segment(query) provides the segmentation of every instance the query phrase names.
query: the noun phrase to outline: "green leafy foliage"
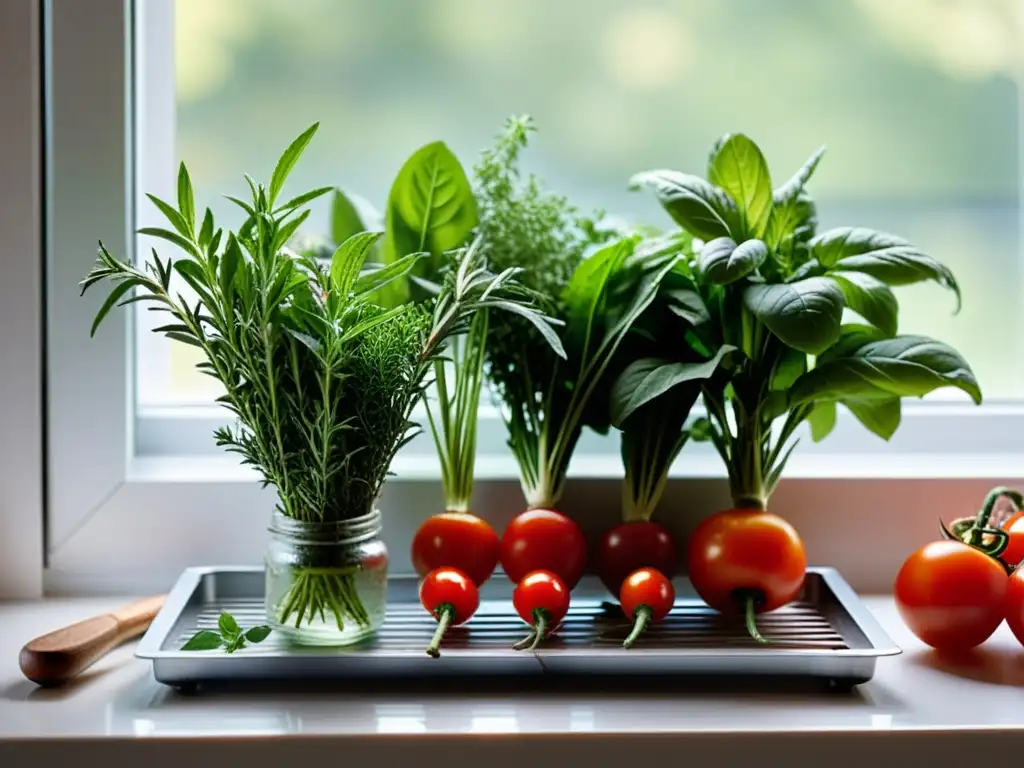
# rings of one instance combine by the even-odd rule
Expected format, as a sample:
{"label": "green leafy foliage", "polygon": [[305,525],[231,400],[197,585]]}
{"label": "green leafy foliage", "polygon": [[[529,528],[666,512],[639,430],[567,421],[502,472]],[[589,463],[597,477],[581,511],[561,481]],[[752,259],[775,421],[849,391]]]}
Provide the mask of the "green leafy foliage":
{"label": "green leafy foliage", "polygon": [[560,498],[569,461],[588,415],[588,408],[610,362],[633,321],[653,299],[662,263],[655,267],[632,264],[635,239],[620,240],[588,254],[611,237],[594,223],[601,214],[584,218],[564,197],[545,191],[537,177],[520,175],[519,158],[534,127],[529,117],[514,117],[475,168],[481,246],[495,271],[521,269],[520,282],[536,298],[543,313],[565,323],[557,329],[565,355],[563,360],[545,330],[527,317],[513,315],[489,326],[485,364],[506,422],[511,449],[519,465],[524,492],[531,506],[552,505]]}
{"label": "green leafy foliage", "polygon": [[[279,511],[292,518],[308,522],[337,521],[368,514],[377,498],[396,452],[417,432],[409,417],[437,360],[453,338],[466,332],[473,317],[499,300],[513,300],[509,277],[489,273],[478,253],[464,250],[450,256],[455,266],[438,285],[438,294],[421,303],[384,308],[375,300],[379,290],[406,276],[420,258],[413,253],[383,267],[364,269],[378,233],[355,234],[337,248],[329,262],[307,255],[297,256],[283,246],[308,211],[293,201],[310,201],[331,188],[305,193],[275,209],[274,201],[317,127],[312,126],[290,145],[276,165],[270,187],[249,180],[251,200],[237,202],[251,214],[237,232],[222,232],[207,213],[200,237],[162,229],[148,230],[176,246],[180,252],[162,259],[157,253],[141,268],[112,256],[101,244],[97,264],[82,283],[83,292],[100,281],[111,281],[113,289],[98,313],[94,329],[113,307],[140,300],[170,315],[170,323],[157,329],[168,337],[198,347],[205,356],[198,368],[221,382],[226,393],[219,400],[238,421],[216,431],[217,444],[238,454],[277,490]],[[179,175],[179,209],[171,222],[189,221],[192,195],[186,171]],[[185,299],[171,280],[187,283],[195,298]]]}
{"label": "green leafy foliage", "polygon": [[[897,336],[899,304],[891,287],[931,280],[955,293],[959,309],[959,286],[949,269],[898,236],[861,228],[843,227],[817,234],[817,209],[806,188],[825,151],[819,149],[784,185],[772,191],[768,166],[752,140],[739,134],[724,137],[711,151],[707,181],[682,173],[660,170],[636,174],[633,184],[652,188],[667,211],[692,237],[703,240],[691,281],[678,295],[674,315],[689,326],[681,335],[699,359],[697,368],[663,367],[650,360],[634,362],[620,383],[623,410],[672,379],[673,371],[698,370],[708,417],[693,433],[713,442],[728,467],[735,504],[764,507],[795,445],[798,426],[808,420],[813,440],[822,440],[834,429],[838,403],[873,433],[888,440],[901,422],[901,397],[921,397],[940,387],[957,387],[979,403],[982,393],[966,360],[946,344],[921,336]],[[843,325],[845,313],[853,312],[867,323]],[[718,367],[709,365],[725,348],[731,352]]]}
{"label": "green leafy foliage", "polygon": [[226,653],[232,653],[243,648],[249,643],[257,644],[264,641],[271,632],[270,626],[259,625],[246,630],[242,630],[232,615],[223,612],[219,617],[217,630],[202,630],[198,632],[183,645],[181,651],[202,651],[217,650],[223,648]]}
{"label": "green leafy foliage", "polygon": [[[392,184],[386,207],[385,237],[382,258],[385,265],[413,252],[430,253],[429,263],[424,266],[423,271],[435,275],[444,265],[443,254],[464,244],[477,223],[476,204],[468,178],[455,155],[441,142],[433,142],[417,150],[403,165]],[[385,293],[384,303],[392,306],[408,299],[414,292],[407,280],[393,282]]]}

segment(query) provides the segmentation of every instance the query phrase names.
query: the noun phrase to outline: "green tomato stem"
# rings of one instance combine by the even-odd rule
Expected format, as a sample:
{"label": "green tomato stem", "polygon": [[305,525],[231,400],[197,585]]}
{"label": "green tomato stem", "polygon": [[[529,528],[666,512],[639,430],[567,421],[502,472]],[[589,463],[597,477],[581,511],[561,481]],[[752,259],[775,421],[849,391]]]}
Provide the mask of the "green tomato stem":
{"label": "green tomato stem", "polygon": [[549,621],[549,616],[548,611],[542,608],[538,608],[533,611],[535,626],[535,633],[533,641],[526,650],[534,651],[547,632]]}
{"label": "green tomato stem", "polygon": [[454,619],[456,612],[454,606],[449,603],[445,603],[438,607],[435,613],[438,620],[438,625],[431,641],[426,650],[427,655],[433,658],[438,658],[440,654],[439,648],[445,633]]}
{"label": "green tomato stem", "polygon": [[624,648],[630,648],[643,633],[646,629],[651,621],[652,617],[652,609],[646,605],[642,605],[637,608],[634,618],[634,624],[632,630],[623,643]]}
{"label": "green tomato stem", "polygon": [[1004,497],[1009,498],[1014,505],[1015,511],[1019,511],[1024,505],[1024,496],[1018,491],[1005,487],[996,487],[987,494],[981,510],[976,517],[972,526],[965,534],[964,541],[970,545],[977,546],[981,544],[982,537],[994,511],[995,505],[999,499]]}
{"label": "green tomato stem", "polygon": [[745,613],[746,627],[749,634],[754,640],[761,644],[768,644],[769,642],[761,633],[757,626],[756,619],[757,614],[756,609],[758,600],[756,595],[749,593],[743,597],[745,604]]}

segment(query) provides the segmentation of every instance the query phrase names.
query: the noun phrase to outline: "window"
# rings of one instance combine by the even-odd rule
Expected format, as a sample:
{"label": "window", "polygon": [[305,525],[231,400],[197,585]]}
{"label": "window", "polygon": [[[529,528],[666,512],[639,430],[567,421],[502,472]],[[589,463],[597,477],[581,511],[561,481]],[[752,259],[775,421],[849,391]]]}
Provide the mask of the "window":
{"label": "window", "polygon": [[[229,222],[235,214],[219,194],[239,191],[243,172],[270,173],[264,165],[301,127],[320,119],[321,131],[292,178],[296,188],[336,184],[380,208],[395,170],[415,147],[442,137],[469,168],[511,111],[531,112],[541,127],[527,160],[551,185],[585,208],[600,206],[631,220],[667,223],[653,199],[624,189],[632,172],[652,166],[702,170],[707,146],[724,131],[743,130],[759,141],[782,178],[825,141],[830,149],[812,185],[824,226],[853,223],[901,233],[951,266],[964,287],[965,310],[954,318],[952,298],[929,286],[900,291],[904,331],[925,331],[966,351],[991,403],[977,410],[950,392],[906,408],[903,427],[891,443],[882,443],[849,420],[823,445],[803,444],[779,495],[823,537],[828,529],[813,513],[829,478],[858,477],[865,491],[843,504],[878,504],[891,497],[893,477],[975,475],[980,479],[956,489],[968,505],[989,474],[1012,474],[1020,382],[1020,157],[1017,32],[1022,21],[1014,3],[858,0],[811,4],[797,0],[565,0],[561,2],[342,0],[94,0],[87,11],[71,3],[48,3],[51,72],[49,345],[51,498],[49,540],[51,585],[100,583],[112,572],[170,577],[187,562],[256,559],[271,498],[213,446],[210,433],[224,418],[212,404],[212,382],[194,372],[191,351],[148,333],[146,313],[115,318],[90,342],[87,330],[99,296],[76,299],[75,285],[88,268],[96,237],[141,254],[130,232],[154,215],[141,192],[170,195],[177,159],[188,161],[201,203]],[[412,443],[385,497],[394,552],[402,555],[416,521],[440,503],[430,439]],[[568,504],[595,506],[595,521],[616,515],[617,439],[588,434],[580,445]],[[515,476],[496,414],[487,412],[481,434],[481,503],[500,520],[518,506]],[[720,494],[717,458],[692,445],[677,466],[687,496],[710,508]],[[320,202],[306,226],[326,230],[326,205]],[[835,561],[837,543],[818,550]],[[915,517],[901,531],[924,525]]]}

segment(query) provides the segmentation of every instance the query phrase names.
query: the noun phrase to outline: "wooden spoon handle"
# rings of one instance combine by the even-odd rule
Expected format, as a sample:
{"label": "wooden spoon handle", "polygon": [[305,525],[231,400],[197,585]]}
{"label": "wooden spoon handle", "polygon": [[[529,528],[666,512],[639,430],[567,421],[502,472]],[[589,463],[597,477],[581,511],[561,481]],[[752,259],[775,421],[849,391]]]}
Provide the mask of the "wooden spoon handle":
{"label": "wooden spoon handle", "polygon": [[20,668],[28,679],[42,686],[57,686],[73,678],[120,644],[144,633],[158,613],[165,600],[163,595],[138,600],[109,613],[87,619],[36,638],[25,645],[20,654]]}

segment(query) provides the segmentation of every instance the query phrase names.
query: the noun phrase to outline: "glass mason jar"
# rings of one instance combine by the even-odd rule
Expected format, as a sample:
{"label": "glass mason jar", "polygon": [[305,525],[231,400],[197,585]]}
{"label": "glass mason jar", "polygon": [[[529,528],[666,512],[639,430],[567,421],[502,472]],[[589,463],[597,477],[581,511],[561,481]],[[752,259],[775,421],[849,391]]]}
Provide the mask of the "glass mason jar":
{"label": "glass mason jar", "polygon": [[265,557],[266,577],[266,610],[269,624],[280,635],[298,644],[311,645],[346,645],[358,642],[372,635],[382,624],[385,619],[388,563],[387,549],[380,537],[381,517],[379,510],[375,509],[368,514],[347,520],[327,522],[310,522],[293,519],[275,510],[270,528],[271,541]]}

